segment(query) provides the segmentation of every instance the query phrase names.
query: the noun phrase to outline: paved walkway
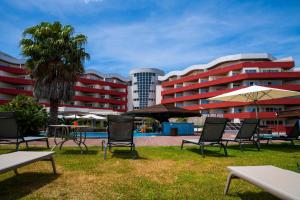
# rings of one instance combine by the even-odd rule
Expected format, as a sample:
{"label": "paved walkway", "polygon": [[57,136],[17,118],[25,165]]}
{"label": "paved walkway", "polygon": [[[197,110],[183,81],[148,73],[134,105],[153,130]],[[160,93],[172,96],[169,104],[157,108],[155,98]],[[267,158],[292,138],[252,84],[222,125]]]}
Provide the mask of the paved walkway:
{"label": "paved walkway", "polygon": [[[198,136],[148,136],[146,137],[136,137],[135,136],[134,141],[137,147],[140,146],[180,146],[183,139],[197,139],[200,137]],[[98,138],[100,139],[87,139],[86,141],[86,145],[89,146],[101,146],[103,140],[107,140],[103,138]],[[63,145],[66,146],[78,146],[72,141],[68,141]],[[45,145],[45,143],[43,142],[31,142],[30,144],[39,146],[41,145]],[[54,140],[53,138],[49,138],[49,140],[50,146],[54,146]],[[225,134],[224,137],[234,137],[234,135],[230,134]]]}

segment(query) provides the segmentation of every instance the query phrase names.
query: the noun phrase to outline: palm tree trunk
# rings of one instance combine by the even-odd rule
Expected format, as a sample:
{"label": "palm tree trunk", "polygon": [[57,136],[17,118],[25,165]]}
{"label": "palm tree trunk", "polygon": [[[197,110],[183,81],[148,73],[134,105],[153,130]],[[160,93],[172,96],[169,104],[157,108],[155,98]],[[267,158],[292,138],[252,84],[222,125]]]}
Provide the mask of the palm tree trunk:
{"label": "palm tree trunk", "polygon": [[58,120],[57,115],[58,117],[58,112],[59,100],[57,99],[50,99],[50,112],[49,125],[53,125],[58,124]]}

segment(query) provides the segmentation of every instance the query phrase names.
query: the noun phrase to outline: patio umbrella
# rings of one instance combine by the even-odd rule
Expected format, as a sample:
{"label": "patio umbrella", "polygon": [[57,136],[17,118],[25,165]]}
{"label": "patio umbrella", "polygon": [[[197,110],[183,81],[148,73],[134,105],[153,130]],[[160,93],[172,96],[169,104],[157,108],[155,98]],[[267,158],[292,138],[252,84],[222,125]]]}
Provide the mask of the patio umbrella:
{"label": "patio umbrella", "polygon": [[86,114],[88,115],[81,116],[81,118],[86,119],[93,119],[104,120],[107,118],[93,114]]}
{"label": "patio umbrella", "polygon": [[182,117],[192,117],[199,116],[200,118],[201,114],[197,111],[193,111],[178,107],[176,107],[173,105],[167,105],[159,104],[157,105],[156,105],[145,108],[124,113],[124,115],[130,115],[140,117],[150,117],[155,119],[161,122],[168,122],[169,118]]}
{"label": "patio umbrella", "polygon": [[[280,89],[273,88],[254,85],[256,86],[251,86],[237,90],[210,98],[207,99],[210,100],[219,100],[223,101],[240,102],[251,102],[255,104],[258,108],[257,101],[264,100],[268,100],[272,99],[289,97],[296,96],[300,96],[300,92],[293,91]],[[256,110],[256,118],[258,118],[257,108]]]}
{"label": "patio umbrella", "polygon": [[64,118],[69,119],[78,119],[82,117],[79,116],[74,114],[72,115],[64,116]]}

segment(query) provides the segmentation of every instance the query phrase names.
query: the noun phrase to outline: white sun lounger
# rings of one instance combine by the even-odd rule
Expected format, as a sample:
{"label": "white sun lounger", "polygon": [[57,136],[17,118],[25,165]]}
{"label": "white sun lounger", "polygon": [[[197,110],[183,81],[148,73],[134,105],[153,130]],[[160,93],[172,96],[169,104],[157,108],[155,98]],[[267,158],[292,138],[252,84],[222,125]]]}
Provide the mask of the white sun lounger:
{"label": "white sun lounger", "polygon": [[300,200],[300,174],[292,171],[287,170],[272,166],[229,166],[228,168],[230,172],[228,176],[227,181],[224,192],[225,196],[227,194],[229,189],[230,183],[232,178],[238,178],[243,179],[259,187],[277,197],[281,199],[290,200]]}
{"label": "white sun lounger", "polygon": [[53,173],[56,174],[56,170],[55,163],[53,157],[54,152],[50,152],[28,151],[19,151],[17,152],[9,153],[0,155],[0,174],[12,170],[14,170],[16,174],[18,174],[17,169],[23,166],[28,165],[35,162],[44,160],[51,161],[53,170]]}

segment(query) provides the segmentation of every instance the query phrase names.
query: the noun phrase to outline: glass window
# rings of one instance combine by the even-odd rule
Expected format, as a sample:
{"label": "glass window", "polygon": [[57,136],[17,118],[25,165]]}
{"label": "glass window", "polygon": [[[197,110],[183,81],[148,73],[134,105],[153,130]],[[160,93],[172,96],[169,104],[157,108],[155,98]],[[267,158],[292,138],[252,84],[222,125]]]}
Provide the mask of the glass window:
{"label": "glass window", "polygon": [[247,69],[246,68],[245,73],[256,73],[258,71],[255,69]]}

